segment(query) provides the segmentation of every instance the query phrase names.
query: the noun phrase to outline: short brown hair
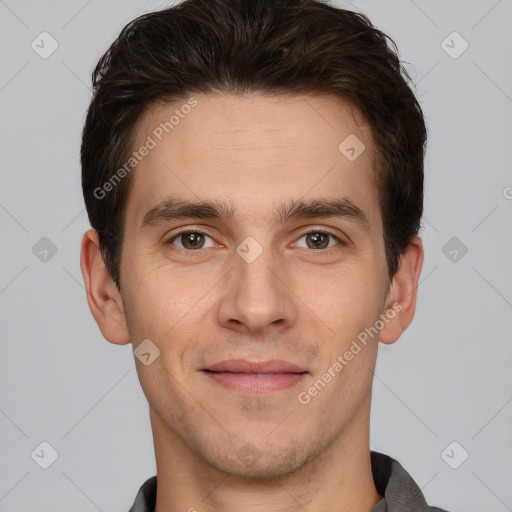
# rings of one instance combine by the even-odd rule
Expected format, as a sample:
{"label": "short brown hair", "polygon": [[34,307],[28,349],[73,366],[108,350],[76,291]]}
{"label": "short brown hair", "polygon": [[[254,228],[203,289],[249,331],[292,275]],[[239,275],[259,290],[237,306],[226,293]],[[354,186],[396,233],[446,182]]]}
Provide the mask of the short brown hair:
{"label": "short brown hair", "polygon": [[255,91],[271,94],[298,94],[333,95],[347,99],[359,108],[370,127],[375,149],[375,178],[382,217],[388,274],[391,279],[398,269],[400,257],[419,230],[423,206],[423,164],[427,133],[422,111],[408,83],[411,79],[399,60],[397,46],[391,38],[376,28],[364,14],[331,6],[319,0],[186,0],[175,6],[140,16],[126,25],[112,45],[99,61],[92,75],[94,93],[83,130],[81,152],[83,194],[91,226],[98,232],[102,256],[111,277],[120,291],[120,265],[125,213],[132,180],[129,173],[104,197],[98,198],[97,190],[110,179],[129,157],[138,122],[148,107],[158,101],[173,101],[192,93],[211,93],[242,94]]}

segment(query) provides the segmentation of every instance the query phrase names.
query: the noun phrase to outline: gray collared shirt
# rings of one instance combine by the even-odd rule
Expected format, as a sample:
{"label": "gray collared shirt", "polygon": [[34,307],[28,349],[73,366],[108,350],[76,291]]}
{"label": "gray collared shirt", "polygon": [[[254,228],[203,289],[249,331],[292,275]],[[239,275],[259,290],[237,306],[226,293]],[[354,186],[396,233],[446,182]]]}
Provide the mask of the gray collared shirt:
{"label": "gray collared shirt", "polygon": [[[371,451],[372,472],[377,491],[384,497],[372,508],[370,512],[448,512],[442,509],[428,505],[420,489],[412,478],[398,462],[387,455]],[[146,481],[139,490],[134,503],[129,512],[154,512],[156,501],[157,477],[153,476]]]}

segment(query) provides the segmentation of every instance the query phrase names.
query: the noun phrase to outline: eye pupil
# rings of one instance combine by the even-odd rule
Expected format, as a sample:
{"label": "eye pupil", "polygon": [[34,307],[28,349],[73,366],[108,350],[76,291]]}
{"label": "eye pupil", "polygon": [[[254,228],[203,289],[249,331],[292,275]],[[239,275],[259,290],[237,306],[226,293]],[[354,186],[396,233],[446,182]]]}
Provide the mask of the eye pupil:
{"label": "eye pupil", "polygon": [[[200,246],[202,241],[202,235],[199,233],[190,232],[182,235],[182,242],[184,247],[191,248],[197,248],[199,244]],[[191,247],[187,247],[187,243],[191,245]]]}
{"label": "eye pupil", "polygon": [[[309,243],[308,242],[308,247],[318,249],[319,248],[323,248],[327,247],[328,243],[328,237],[323,235],[322,233],[317,232],[315,233],[311,233],[307,235],[307,241],[308,239],[312,240],[313,246],[311,247]],[[327,241],[327,245],[326,246],[325,241]]]}

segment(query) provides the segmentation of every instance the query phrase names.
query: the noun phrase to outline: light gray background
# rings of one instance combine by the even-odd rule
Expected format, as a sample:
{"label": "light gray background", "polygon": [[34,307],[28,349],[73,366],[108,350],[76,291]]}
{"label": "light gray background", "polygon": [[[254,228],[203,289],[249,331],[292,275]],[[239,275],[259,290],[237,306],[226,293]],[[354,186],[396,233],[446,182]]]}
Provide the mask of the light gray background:
{"label": "light gray background", "polygon": [[[79,147],[82,127],[90,98],[90,76],[94,65],[127,22],[145,12],[166,6],[156,1],[50,1],[0,0],[1,68],[0,72],[1,148],[0,222],[2,231],[0,281],[1,335],[0,380],[0,512],[127,511],[141,483],[156,472],[147,404],[139,385],[130,346],[115,346],[104,340],[88,309],[79,263],[80,240],[89,227],[80,188]],[[510,373],[512,318],[512,188],[511,154],[512,126],[512,0],[368,1],[338,4],[367,13],[376,25],[394,38],[417,86],[417,93],[425,113],[430,134],[426,168],[426,210],[422,235],[426,251],[416,317],[411,327],[394,346],[381,346],[374,385],[371,448],[393,455],[412,474],[431,503],[454,511],[512,511],[512,378]],[[42,59],[30,46],[42,31],[48,31],[60,46],[48,59]],[[43,440],[58,450],[59,458],[45,471],[30,456]],[[440,45],[455,30],[469,43],[469,48],[455,60]],[[57,254],[42,263],[31,250],[42,237],[47,237],[57,246]],[[454,263],[441,250],[455,236],[469,249]],[[470,457],[457,469],[451,469],[440,454],[453,441],[460,443],[450,455],[450,463],[459,462],[465,449]],[[461,47],[461,40],[448,40],[452,53]]]}

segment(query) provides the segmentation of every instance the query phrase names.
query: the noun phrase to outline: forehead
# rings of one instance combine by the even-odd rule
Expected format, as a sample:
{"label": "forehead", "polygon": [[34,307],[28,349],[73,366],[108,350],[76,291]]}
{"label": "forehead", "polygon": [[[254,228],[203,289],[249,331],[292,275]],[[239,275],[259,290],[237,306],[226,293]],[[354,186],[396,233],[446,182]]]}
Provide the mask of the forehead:
{"label": "forehead", "polygon": [[269,207],[310,195],[349,199],[364,211],[372,223],[380,219],[373,176],[374,162],[371,132],[358,110],[349,102],[339,98],[290,95],[278,97],[255,93],[247,96],[212,94],[194,94],[172,102],[153,105],[140,120],[132,148],[135,152],[144,146],[152,147],[134,168],[126,222],[141,224],[145,211],[170,196],[193,200],[229,199],[236,206],[239,216],[243,217],[250,211],[270,214]]}

